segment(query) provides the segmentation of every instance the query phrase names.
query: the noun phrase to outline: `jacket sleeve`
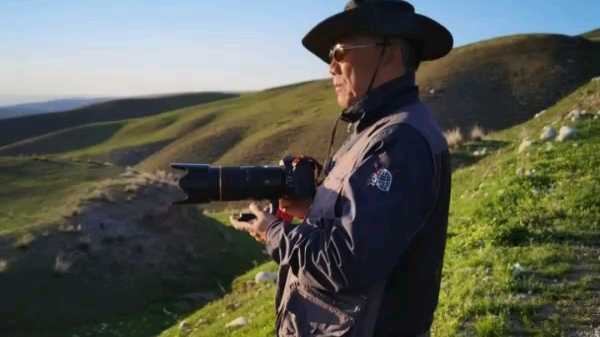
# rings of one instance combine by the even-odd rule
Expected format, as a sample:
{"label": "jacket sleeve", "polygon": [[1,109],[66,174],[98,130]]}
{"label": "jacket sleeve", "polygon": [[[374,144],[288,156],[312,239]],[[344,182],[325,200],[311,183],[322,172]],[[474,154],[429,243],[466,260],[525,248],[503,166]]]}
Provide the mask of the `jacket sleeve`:
{"label": "jacket sleeve", "polygon": [[[307,218],[298,226],[280,221],[275,222],[269,229],[267,235],[267,251],[278,264],[289,266],[294,274],[303,282],[313,287],[329,292],[362,293],[379,280],[386,279],[410,244],[434,199],[433,165],[428,144],[416,130],[406,125],[402,125],[391,133],[377,141],[362,156],[357,167],[344,186],[344,196],[340,200],[342,207],[341,217],[333,219]],[[392,180],[388,190],[384,186],[380,188],[369,183],[374,174],[379,174],[384,169],[391,173]]]}

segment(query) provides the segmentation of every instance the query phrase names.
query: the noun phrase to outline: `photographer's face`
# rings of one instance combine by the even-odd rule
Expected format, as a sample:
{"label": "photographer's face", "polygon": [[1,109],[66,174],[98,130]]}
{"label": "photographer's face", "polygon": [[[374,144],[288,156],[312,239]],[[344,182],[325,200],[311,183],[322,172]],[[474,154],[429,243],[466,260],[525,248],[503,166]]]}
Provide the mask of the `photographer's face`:
{"label": "photographer's face", "polygon": [[364,96],[377,66],[381,51],[381,47],[375,46],[382,40],[378,40],[373,37],[361,36],[356,36],[340,40],[338,46],[332,47],[333,51],[329,69],[333,77],[333,82],[337,96],[338,103],[342,108],[346,108]]}

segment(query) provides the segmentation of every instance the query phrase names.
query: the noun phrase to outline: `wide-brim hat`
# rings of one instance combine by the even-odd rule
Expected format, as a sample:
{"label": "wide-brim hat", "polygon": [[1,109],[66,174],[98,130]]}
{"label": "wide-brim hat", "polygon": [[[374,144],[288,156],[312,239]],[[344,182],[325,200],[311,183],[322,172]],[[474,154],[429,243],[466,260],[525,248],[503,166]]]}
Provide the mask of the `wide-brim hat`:
{"label": "wide-brim hat", "polygon": [[453,49],[453,38],[449,30],[436,21],[426,16],[415,13],[415,9],[410,3],[400,0],[353,0],[348,3],[343,11],[327,18],[319,23],[306,34],[302,41],[303,46],[326,63],[330,62],[329,51],[340,39],[353,34],[372,34],[400,38],[417,43],[420,50],[420,60],[425,61],[438,59],[448,54]]}

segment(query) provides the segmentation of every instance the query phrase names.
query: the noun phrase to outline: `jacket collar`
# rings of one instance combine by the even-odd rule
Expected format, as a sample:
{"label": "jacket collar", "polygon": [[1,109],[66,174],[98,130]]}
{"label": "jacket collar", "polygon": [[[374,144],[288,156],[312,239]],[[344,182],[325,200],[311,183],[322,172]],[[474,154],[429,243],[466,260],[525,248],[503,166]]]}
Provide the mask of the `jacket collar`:
{"label": "jacket collar", "polygon": [[376,88],[354,104],[343,110],[340,115],[340,119],[345,122],[355,125],[355,130],[358,131],[390,112],[385,108],[392,104],[399,107],[408,105],[417,102],[419,98],[418,88],[415,84],[415,73],[411,73],[385,83]]}

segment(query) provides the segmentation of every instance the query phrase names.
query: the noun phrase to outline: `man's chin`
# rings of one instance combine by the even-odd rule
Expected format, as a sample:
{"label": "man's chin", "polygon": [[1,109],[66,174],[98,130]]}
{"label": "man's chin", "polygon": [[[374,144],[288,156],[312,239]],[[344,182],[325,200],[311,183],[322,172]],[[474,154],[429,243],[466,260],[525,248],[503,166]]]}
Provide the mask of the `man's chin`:
{"label": "man's chin", "polygon": [[340,97],[338,94],[337,100],[338,104],[342,109],[346,109],[349,105],[350,106],[349,100],[346,96]]}

